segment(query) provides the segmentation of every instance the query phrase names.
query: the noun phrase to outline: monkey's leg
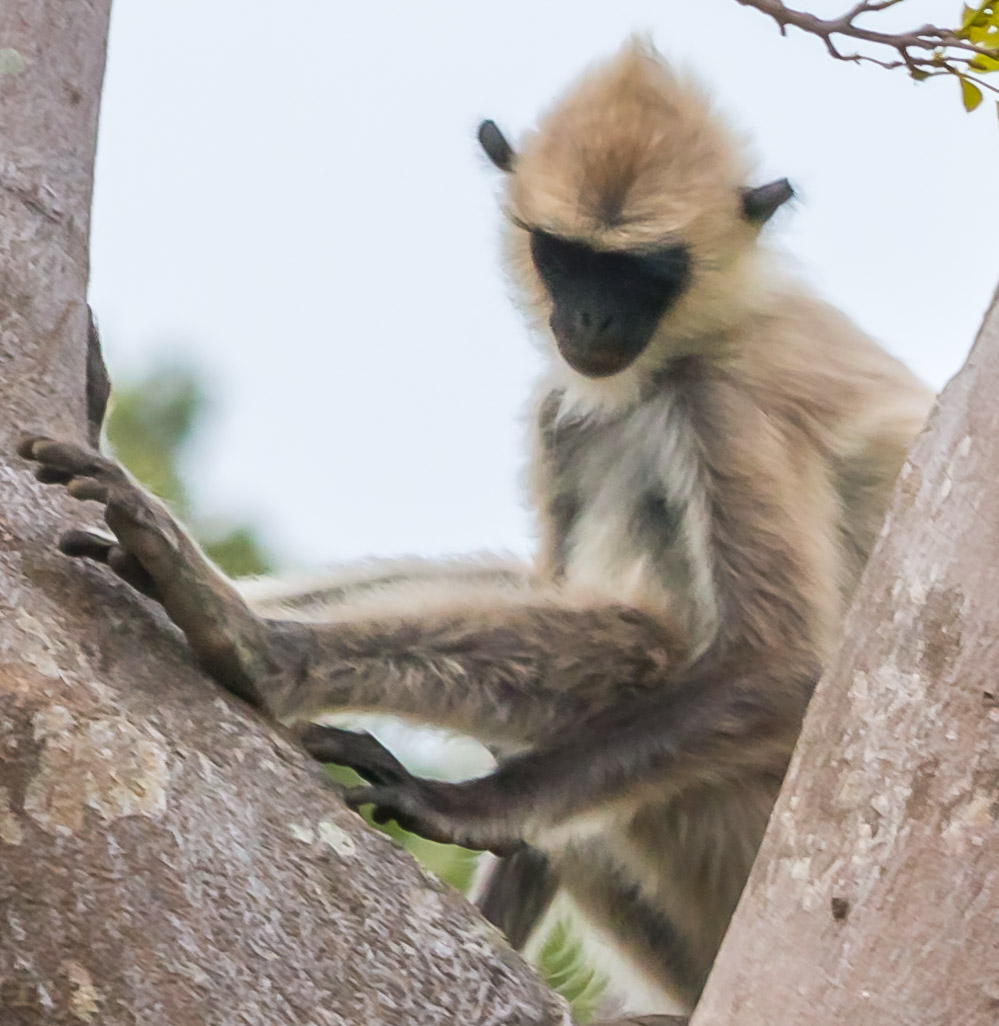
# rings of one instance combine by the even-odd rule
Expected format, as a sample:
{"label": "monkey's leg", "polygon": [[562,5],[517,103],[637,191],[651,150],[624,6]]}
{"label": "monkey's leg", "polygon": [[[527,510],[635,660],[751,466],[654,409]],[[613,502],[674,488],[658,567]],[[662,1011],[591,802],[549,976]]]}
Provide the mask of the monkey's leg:
{"label": "monkey's leg", "polygon": [[488,874],[482,894],[476,901],[476,905],[487,919],[504,932],[510,945],[517,950],[521,950],[550,905],[558,889],[558,878],[546,854],[526,846],[511,855],[501,858]]}
{"label": "monkey's leg", "polygon": [[117,539],[111,539],[86,531],[68,531],[60,541],[60,548],[69,555],[86,557],[107,565],[131,585],[161,602],[171,619],[185,632],[197,661],[219,682],[255,706],[263,706],[265,693],[277,686],[274,678],[300,672],[301,647],[293,641],[303,630],[296,624],[271,625],[256,616],[224,577],[214,568],[163,505],[132,481],[119,465],[80,445],[35,436],[23,439],[17,448],[20,456],[37,462],[36,475],[42,482],[65,484],[69,493],[77,499],[98,501],[105,506],[104,517]]}

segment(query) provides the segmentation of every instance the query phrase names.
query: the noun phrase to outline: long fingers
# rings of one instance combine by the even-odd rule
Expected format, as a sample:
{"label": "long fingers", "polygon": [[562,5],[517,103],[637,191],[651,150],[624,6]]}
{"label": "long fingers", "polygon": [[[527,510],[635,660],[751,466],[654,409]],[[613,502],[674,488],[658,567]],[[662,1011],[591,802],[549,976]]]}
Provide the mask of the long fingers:
{"label": "long fingers", "polygon": [[337,764],[351,768],[371,784],[394,784],[410,779],[410,774],[400,762],[371,734],[323,725],[310,723],[296,730],[300,742],[309,754],[320,762]]}
{"label": "long fingers", "polygon": [[66,484],[73,480],[74,475],[70,472],[42,464],[35,467],[33,472],[35,477],[43,484]]}
{"label": "long fingers", "polygon": [[[44,484],[63,484],[71,496],[82,501],[95,501],[108,506],[113,488],[127,481],[124,473],[117,465],[82,445],[54,440],[46,436],[36,435],[22,438],[17,447],[19,455],[36,463],[34,474]],[[159,600],[160,594],[153,578],[134,554],[126,550],[117,540],[95,532],[83,530],[71,530],[60,537],[59,548],[65,555],[88,559],[106,565],[126,582],[148,596]]]}
{"label": "long fingers", "polygon": [[108,566],[127,583],[149,597],[159,600],[159,592],[152,577],[143,567],[136,557],[122,548],[115,539],[93,532],[82,530],[71,530],[64,533],[59,539],[58,548],[66,555],[77,558],[86,558]]}
{"label": "long fingers", "polygon": [[38,464],[34,472],[37,479],[46,484],[64,484],[71,495],[82,500],[107,501],[109,486],[124,479],[124,474],[117,465],[85,447],[75,443],[57,441],[44,436],[27,436],[18,443],[17,450],[19,455]]}
{"label": "long fingers", "polygon": [[75,443],[54,440],[45,436],[27,436],[18,443],[17,451],[22,457],[69,473],[74,476],[79,475],[89,475],[97,472],[101,459],[97,454]]}

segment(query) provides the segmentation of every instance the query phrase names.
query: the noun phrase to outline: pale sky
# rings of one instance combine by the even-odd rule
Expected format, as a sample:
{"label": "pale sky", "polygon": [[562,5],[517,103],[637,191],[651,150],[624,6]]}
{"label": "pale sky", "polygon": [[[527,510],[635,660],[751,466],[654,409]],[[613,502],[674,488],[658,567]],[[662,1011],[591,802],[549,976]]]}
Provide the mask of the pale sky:
{"label": "pale sky", "polygon": [[[976,179],[994,184],[999,142],[994,104],[970,118],[961,111],[956,82],[914,84],[901,74],[833,62],[818,41],[794,32],[783,40],[770,20],[729,0],[507,0],[501,5],[391,0],[366,4],[298,0],[253,4],[224,0],[117,0],[114,10],[97,166],[91,298],[101,322],[112,377],[141,372],[161,353],[193,361],[204,371],[218,403],[192,464],[202,502],[214,512],[255,519],[284,560],[305,567],[364,555],[531,549],[530,522],[521,502],[522,413],[538,357],[510,297],[498,261],[497,174],[479,153],[473,134],[482,117],[494,117],[513,139],[589,61],[612,52],[631,30],[649,30],[661,50],[700,73],[761,154],[759,182],[787,174],[800,194],[794,209],[778,218],[771,236],[809,280],[937,388],[960,367],[999,275],[994,230],[971,201]],[[905,26],[957,16],[958,3],[909,0],[888,14]],[[850,1],[799,0],[822,16],[840,13]]]}

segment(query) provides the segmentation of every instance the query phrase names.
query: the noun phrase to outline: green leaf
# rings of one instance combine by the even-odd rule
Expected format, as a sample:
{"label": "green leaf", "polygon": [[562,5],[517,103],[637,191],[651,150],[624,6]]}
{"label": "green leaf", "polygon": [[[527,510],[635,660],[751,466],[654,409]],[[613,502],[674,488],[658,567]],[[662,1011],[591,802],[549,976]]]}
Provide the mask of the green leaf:
{"label": "green leaf", "polygon": [[992,14],[994,5],[990,4],[984,4],[976,8],[973,8],[966,5],[963,6],[960,35],[966,35],[970,29],[987,25]]}
{"label": "green leaf", "polygon": [[970,112],[976,109],[981,103],[983,99],[983,95],[981,90],[976,85],[965,78],[961,77],[962,98],[966,111]]}
{"label": "green leaf", "polygon": [[571,1004],[576,1021],[585,1023],[590,1022],[607,987],[607,979],[603,974],[587,965],[579,940],[572,933],[567,923],[560,918],[545,936],[537,957],[537,966],[541,975],[552,988],[558,990]]}
{"label": "green leaf", "polygon": [[999,59],[982,55],[978,55],[970,60],[969,67],[980,72],[986,73],[999,71]]}
{"label": "green leaf", "polygon": [[915,68],[911,68],[909,72],[912,79],[918,82],[923,81],[930,77],[930,73]]}
{"label": "green leaf", "polygon": [[[977,45],[989,47],[999,45],[999,20],[985,21],[980,24],[974,24],[961,32],[962,37],[967,39]],[[999,12],[995,17],[999,19]]]}

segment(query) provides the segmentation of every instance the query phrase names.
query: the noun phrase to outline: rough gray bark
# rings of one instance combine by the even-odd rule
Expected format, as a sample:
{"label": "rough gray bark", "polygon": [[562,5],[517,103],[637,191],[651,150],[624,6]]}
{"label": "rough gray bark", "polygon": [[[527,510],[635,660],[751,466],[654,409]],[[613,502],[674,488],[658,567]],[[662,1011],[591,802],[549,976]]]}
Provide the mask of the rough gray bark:
{"label": "rough gray bark", "polygon": [[564,1006],[460,897],[440,885],[342,806],[304,755],[195,672],[176,633],[156,610],[98,570],[65,560],[52,547],[60,528],[89,519],[85,508],[39,487],[11,452],[19,431],[35,428],[83,439],[88,224],[92,166],[109,0],[6,0],[0,7],[0,1021],[6,1026],[92,1022],[108,1026],[281,1026],[411,1026],[435,1023],[551,1024],[569,1021]]}
{"label": "rough gray bark", "polygon": [[948,386],[903,470],[880,542],[872,556],[845,627],[846,644],[817,690],[760,854],[691,1026],[829,1026],[995,1026],[999,1017],[999,473],[999,294],[965,367]]}

